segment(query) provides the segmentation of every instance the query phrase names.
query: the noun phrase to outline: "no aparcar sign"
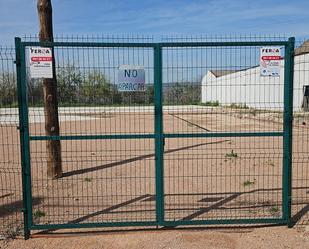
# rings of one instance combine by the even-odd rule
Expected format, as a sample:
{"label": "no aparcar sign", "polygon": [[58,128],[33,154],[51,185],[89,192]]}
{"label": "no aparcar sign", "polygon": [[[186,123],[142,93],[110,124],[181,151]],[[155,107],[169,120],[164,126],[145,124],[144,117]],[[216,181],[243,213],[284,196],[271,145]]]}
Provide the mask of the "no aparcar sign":
{"label": "no aparcar sign", "polygon": [[122,65],[119,67],[118,74],[118,83],[117,85],[118,91],[125,92],[141,91],[145,91],[145,71],[143,67],[142,66],[130,65]]}

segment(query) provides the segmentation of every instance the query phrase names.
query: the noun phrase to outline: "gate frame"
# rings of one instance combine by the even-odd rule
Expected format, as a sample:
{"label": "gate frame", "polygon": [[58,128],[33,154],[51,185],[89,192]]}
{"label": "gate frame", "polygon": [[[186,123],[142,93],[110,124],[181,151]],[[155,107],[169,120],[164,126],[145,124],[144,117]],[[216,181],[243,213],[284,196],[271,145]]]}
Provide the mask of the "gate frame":
{"label": "gate frame", "polygon": [[[291,205],[292,185],[291,184],[292,150],[293,93],[294,53],[295,42],[295,38],[291,37],[286,41],[262,41],[232,42],[174,42],[152,43],[109,43],[87,42],[22,42],[20,38],[15,38],[16,62],[18,97],[19,121],[21,160],[23,197],[24,238],[29,239],[31,230],[102,227],[139,226],[161,226],[174,227],[180,225],[203,225],[226,224],[249,224],[262,223],[285,224],[291,227]],[[92,47],[153,48],[154,66],[154,103],[155,115],[154,122],[155,128],[154,133],[135,134],[92,135],[29,136],[29,129],[26,68],[25,55],[25,48],[29,46],[56,47]],[[284,103],[283,132],[234,132],[212,133],[164,133],[163,126],[163,102],[162,94],[163,90],[162,75],[162,48],[177,47],[181,48],[190,47],[226,47],[228,46],[235,46],[239,47],[250,46],[284,46],[285,50],[284,62]],[[83,223],[45,224],[39,225],[33,224],[32,207],[32,195],[30,153],[30,141],[47,140],[71,140],[94,139],[142,139],[144,138],[154,138],[155,146],[155,180],[156,202],[156,221],[109,222],[95,223]],[[267,137],[272,136],[283,137],[283,158],[282,181],[282,218],[260,218],[204,220],[189,220],[167,221],[164,218],[164,144],[165,138],[232,137]]]}

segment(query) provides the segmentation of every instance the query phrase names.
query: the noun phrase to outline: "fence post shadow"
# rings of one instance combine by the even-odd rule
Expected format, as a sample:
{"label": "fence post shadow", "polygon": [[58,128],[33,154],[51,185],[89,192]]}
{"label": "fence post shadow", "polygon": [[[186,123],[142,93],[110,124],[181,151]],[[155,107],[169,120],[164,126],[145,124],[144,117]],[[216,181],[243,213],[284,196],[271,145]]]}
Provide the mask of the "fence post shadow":
{"label": "fence post shadow", "polygon": [[291,227],[295,226],[301,219],[303,217],[308,213],[309,213],[309,204],[306,205],[294,215],[291,218]]}
{"label": "fence post shadow", "polygon": [[[68,172],[64,172],[61,177],[69,177],[74,175],[78,175],[82,174],[96,171],[113,167],[141,160],[153,157],[156,155],[153,153],[149,153],[151,154],[147,154],[118,161],[102,165],[96,166],[89,168],[75,170]],[[223,143],[231,140],[220,140],[222,141],[210,142],[202,143],[173,149],[168,150],[163,153],[166,154],[197,147],[206,145]]]}

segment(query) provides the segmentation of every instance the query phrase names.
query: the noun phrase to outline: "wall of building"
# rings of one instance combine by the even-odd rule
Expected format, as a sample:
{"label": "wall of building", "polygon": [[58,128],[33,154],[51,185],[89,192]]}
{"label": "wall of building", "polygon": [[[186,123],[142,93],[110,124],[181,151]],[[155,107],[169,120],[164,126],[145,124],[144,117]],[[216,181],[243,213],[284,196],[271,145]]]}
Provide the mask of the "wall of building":
{"label": "wall of building", "polygon": [[[225,105],[229,105],[233,103],[238,104],[242,104],[253,108],[278,110],[283,108],[284,72],[284,61],[281,61],[280,68],[280,77],[260,77],[260,68],[256,67],[241,71],[218,77],[217,77],[210,71],[202,78],[202,102],[219,101],[220,104]],[[295,55],[294,64],[294,102],[293,106],[295,111],[300,111],[303,98],[303,85],[309,85],[309,54],[305,54],[296,56]]]}

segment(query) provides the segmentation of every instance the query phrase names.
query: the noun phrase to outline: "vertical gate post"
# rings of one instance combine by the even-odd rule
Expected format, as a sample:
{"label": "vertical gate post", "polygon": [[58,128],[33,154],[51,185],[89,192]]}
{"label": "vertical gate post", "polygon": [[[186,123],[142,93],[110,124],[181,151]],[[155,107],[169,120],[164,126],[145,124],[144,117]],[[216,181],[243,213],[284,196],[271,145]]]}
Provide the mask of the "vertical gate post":
{"label": "vertical gate post", "polygon": [[31,187],[30,164],[29,135],[28,116],[27,95],[26,76],[25,53],[25,47],[21,43],[21,38],[15,38],[16,63],[17,81],[18,98],[19,120],[19,124],[18,128],[20,132],[20,148],[21,156],[22,178],[23,207],[24,229],[24,238],[29,240],[30,234],[30,228],[32,224],[32,202]]}
{"label": "vertical gate post", "polygon": [[285,219],[289,228],[291,225],[291,214],[292,182],[292,141],[293,119],[293,86],[294,64],[294,54],[295,38],[290,36],[288,43],[285,47],[284,80],[284,119],[283,152],[283,179],[282,183],[283,187],[282,207],[283,213],[283,219]]}
{"label": "vertical gate post", "polygon": [[158,225],[163,224],[164,218],[164,190],[163,167],[163,155],[164,151],[163,138],[163,121],[162,100],[163,102],[162,93],[162,48],[160,44],[156,44],[154,48],[154,85],[155,91],[154,89],[155,101],[155,165],[156,185],[155,183],[156,189],[156,217]]}

